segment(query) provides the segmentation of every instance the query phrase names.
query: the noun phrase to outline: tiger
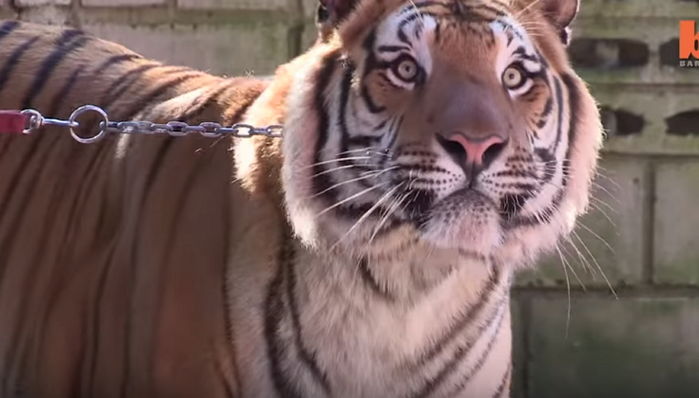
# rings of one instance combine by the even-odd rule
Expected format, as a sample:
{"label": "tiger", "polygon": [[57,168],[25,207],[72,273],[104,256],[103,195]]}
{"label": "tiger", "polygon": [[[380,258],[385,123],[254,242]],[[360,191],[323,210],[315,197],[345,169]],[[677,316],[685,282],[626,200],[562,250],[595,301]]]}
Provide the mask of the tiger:
{"label": "tiger", "polygon": [[[110,119],[283,126],[283,137],[176,137],[135,134],[111,135],[93,145],[78,144],[64,129],[46,128],[25,136],[0,135],[0,396],[13,397],[508,397],[513,376],[510,292],[516,271],[529,266],[570,232],[586,209],[603,137],[597,103],[565,55],[571,27],[579,9],[579,0],[320,0],[318,40],[310,49],[277,69],[272,78],[222,78],[188,68],[166,65],[75,29],[56,29],[14,21],[0,22],[0,109],[35,109],[50,117],[66,118],[76,106],[92,103],[105,109]],[[83,119],[77,134],[93,136],[99,118]]]}

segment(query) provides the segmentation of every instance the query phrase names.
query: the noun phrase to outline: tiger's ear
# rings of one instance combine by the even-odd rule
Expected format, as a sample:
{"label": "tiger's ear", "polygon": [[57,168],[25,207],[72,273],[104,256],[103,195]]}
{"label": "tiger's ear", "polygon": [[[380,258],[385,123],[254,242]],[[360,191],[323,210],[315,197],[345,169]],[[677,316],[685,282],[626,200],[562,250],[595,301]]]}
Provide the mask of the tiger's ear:
{"label": "tiger's ear", "polygon": [[319,25],[337,26],[347,15],[349,15],[359,1],[360,0],[320,0],[319,2],[317,18]]}
{"label": "tiger's ear", "polygon": [[567,45],[569,43],[571,30],[570,26],[578,14],[580,6],[580,0],[540,0],[539,7],[544,16],[559,32],[562,42]]}
{"label": "tiger's ear", "polygon": [[360,0],[320,0],[318,5],[316,19],[319,35],[318,40],[324,42],[330,38],[334,30],[353,9]]}

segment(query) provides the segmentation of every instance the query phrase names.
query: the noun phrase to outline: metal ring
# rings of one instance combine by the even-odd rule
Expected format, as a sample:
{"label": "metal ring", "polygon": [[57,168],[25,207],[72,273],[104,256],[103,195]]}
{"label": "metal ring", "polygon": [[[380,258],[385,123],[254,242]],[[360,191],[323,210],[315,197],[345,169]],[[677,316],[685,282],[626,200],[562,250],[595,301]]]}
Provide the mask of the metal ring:
{"label": "metal ring", "polygon": [[44,118],[41,113],[33,109],[22,110],[20,114],[29,115],[28,125],[27,128],[23,129],[22,133],[26,135],[30,135],[33,131],[42,127]]}
{"label": "metal ring", "polygon": [[86,138],[81,137],[76,133],[74,128],[70,126],[70,131],[73,138],[78,142],[84,144],[90,144],[98,142],[106,136],[109,122],[108,116],[102,108],[92,105],[85,105],[75,110],[70,116],[69,121],[73,126],[80,126],[76,119],[85,113],[92,112],[98,113],[103,120],[97,125],[101,127],[98,133],[92,137]]}

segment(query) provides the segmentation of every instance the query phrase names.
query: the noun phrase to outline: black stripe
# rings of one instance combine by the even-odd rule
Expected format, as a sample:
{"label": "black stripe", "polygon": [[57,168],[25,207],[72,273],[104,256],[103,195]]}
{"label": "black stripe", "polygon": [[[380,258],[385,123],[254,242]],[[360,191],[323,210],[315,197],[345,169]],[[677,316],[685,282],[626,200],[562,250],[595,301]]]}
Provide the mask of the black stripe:
{"label": "black stripe", "polygon": [[389,117],[378,124],[375,128],[375,130],[380,130],[384,129],[389,122],[392,121],[392,118]]}
{"label": "black stripe", "polygon": [[119,55],[113,56],[106,60],[96,68],[92,73],[95,76],[99,76],[108,69],[113,66],[118,64],[136,59],[141,59],[142,57],[137,54],[123,54]]}
{"label": "black stripe", "polygon": [[551,152],[555,153],[560,143],[562,137],[563,121],[563,97],[561,85],[560,80],[554,76],[555,95],[558,108],[557,133],[555,143]]}
{"label": "black stripe", "polygon": [[484,10],[493,14],[495,14],[495,17],[502,17],[506,14],[501,10],[495,8],[486,4],[480,4],[476,5],[465,5],[465,9],[473,13],[489,22],[495,18],[491,15],[485,15],[479,11]]}
{"label": "black stripe", "polygon": [[5,84],[24,53],[37,41],[40,40],[38,36],[30,39],[25,42],[14,50],[5,63],[0,71],[0,91],[2,90]]}
{"label": "black stripe", "polygon": [[222,364],[220,359],[215,359],[216,364],[215,365],[216,373],[220,381],[224,391],[226,398],[236,398],[235,391],[235,385],[229,380],[228,373],[224,368]]}
{"label": "black stripe", "polygon": [[317,139],[315,146],[315,155],[313,163],[317,165],[313,169],[314,176],[312,181],[314,193],[319,193],[325,190],[332,185],[329,177],[327,173],[323,174],[325,170],[323,166],[317,164],[322,161],[320,157],[328,140],[330,124],[330,119],[325,97],[325,91],[331,81],[339,62],[339,50],[331,53],[324,59],[315,79],[316,83],[316,89],[314,101],[316,111],[318,116]]}
{"label": "black stripe", "polygon": [[141,77],[148,71],[157,67],[162,67],[162,65],[158,63],[151,63],[153,64],[142,65],[125,73],[112,83],[108,89],[104,92],[105,98],[102,99],[101,104],[103,108],[110,106]]}
{"label": "black stripe", "polygon": [[[22,107],[25,109],[33,107],[32,106],[33,101],[43,88],[54,70],[66,56],[77,49],[83,47],[89,38],[81,35],[69,44],[60,42],[58,47],[44,60],[25,98],[24,98]],[[71,38],[79,35],[78,31],[67,31],[72,32],[70,35],[64,34]]]}
{"label": "black stripe", "polygon": [[512,364],[511,361],[501,381],[494,394],[493,393],[493,398],[502,398],[504,395],[506,389],[509,384],[511,377],[512,368]]}
{"label": "black stripe", "polygon": [[[223,277],[221,280],[221,293],[224,300],[224,321],[226,341],[229,345],[230,352],[235,356],[235,348],[233,332],[233,328],[234,322],[231,318],[232,312],[231,304],[232,304],[229,278]],[[246,113],[249,108],[254,102],[256,98],[252,98],[242,106],[227,120],[221,120],[226,124],[231,124],[238,121],[240,117]],[[234,368],[233,375],[233,382],[235,386],[241,386],[240,373],[238,370],[238,364],[234,357],[231,364]],[[233,390],[228,381],[224,379],[226,383],[226,390],[229,398],[234,398]],[[227,222],[226,224],[224,241],[227,242],[231,230]],[[224,264],[227,260],[227,254],[223,252],[223,258]],[[228,206],[226,206],[224,212],[229,211]],[[231,86],[227,84],[225,92]],[[230,218],[224,215],[224,221]]]}
{"label": "black stripe", "polygon": [[432,165],[416,164],[406,164],[401,166],[401,171],[406,171],[410,172],[415,171],[422,173],[432,173],[430,172],[439,173],[449,173],[449,171],[441,167]]}
{"label": "black stripe", "polygon": [[[389,128],[389,134],[391,134],[391,137],[389,141],[386,146],[386,150],[390,151],[390,150],[395,144],[397,140],[405,119],[405,115],[402,115],[398,118],[393,120]],[[389,160],[391,160],[392,156],[385,156],[382,163],[383,168]]]}
{"label": "black stripe", "polygon": [[512,188],[527,192],[536,190],[537,188],[536,186],[531,183],[517,182],[514,183],[503,183],[502,182],[501,187],[506,188]]}
{"label": "black stripe", "polygon": [[[447,377],[455,371],[462,362],[463,358],[467,356],[478,341],[483,332],[494,322],[502,306],[506,304],[509,298],[506,294],[502,301],[493,309],[492,313],[484,323],[477,329],[477,333],[472,340],[461,346],[458,346],[452,356],[437,373],[434,377],[428,379],[423,389],[412,397],[426,398],[431,394],[445,381]],[[487,292],[484,297],[488,299],[491,292]]]}
{"label": "black stripe", "polygon": [[350,204],[343,206],[338,207],[334,210],[337,217],[355,220],[359,218],[364,214],[369,211],[370,211],[373,206],[374,205],[366,203],[368,204]]}
{"label": "black stripe", "polygon": [[144,110],[146,106],[171,89],[193,78],[201,76],[201,72],[195,71],[190,72],[185,72],[175,77],[164,82],[144,96],[140,98],[135,102],[133,102],[128,110],[123,113],[122,117],[126,118],[130,118],[139,111]]}
{"label": "black stripe", "polygon": [[416,40],[420,41],[422,37],[424,30],[424,24],[419,24],[416,26],[415,33]]}
{"label": "black stripe", "polygon": [[[347,123],[347,113],[349,109],[348,105],[350,92],[355,70],[354,64],[348,63],[344,65],[345,69],[342,82],[340,88],[340,100],[338,112],[338,123],[341,135],[340,138],[341,143],[339,153],[346,153],[349,149],[349,145],[352,141]],[[363,179],[356,182],[361,186],[368,188],[373,186],[368,179]],[[337,195],[331,191],[324,194],[326,197],[331,196],[333,201],[337,199]],[[352,164],[356,165],[354,161],[351,161]]]}
{"label": "black stripe", "polygon": [[296,288],[296,273],[294,263],[296,259],[293,247],[289,247],[289,259],[287,263],[287,296],[294,334],[294,341],[301,361],[309,370],[315,381],[320,385],[327,396],[332,396],[332,392],[326,374],[320,368],[317,362],[315,353],[309,353],[303,342],[302,331],[302,326],[300,320],[300,314],[295,294]]}
{"label": "black stripe", "polygon": [[410,6],[403,10],[401,14],[405,14],[412,11],[417,11],[421,9],[426,8],[433,6],[441,6],[445,7],[445,6],[442,2],[434,1],[424,1],[420,2],[411,2]]}
{"label": "black stripe", "polygon": [[[568,103],[570,118],[569,122],[568,141],[568,146],[565,159],[562,163],[564,166],[569,166],[572,152],[578,133],[578,118],[580,113],[581,101],[581,95],[574,77],[566,74],[560,77],[568,91]],[[550,206],[539,212],[538,214],[527,217],[516,217],[503,224],[503,228],[510,229],[539,225],[543,223],[550,223],[563,200],[565,193],[565,188],[569,182],[569,172],[564,170],[564,177],[561,188],[556,195]],[[563,107],[562,98],[558,102],[559,108],[559,119]],[[560,83],[556,79],[557,87],[557,94],[560,90]],[[562,129],[559,122],[559,129]]]}
{"label": "black stripe", "polygon": [[[36,341],[37,333],[40,329],[35,328],[27,331],[25,327],[28,317],[21,317],[14,332],[24,331],[21,335],[13,338],[15,352],[11,357],[18,357],[18,362],[13,367],[15,371],[13,383],[8,383],[10,390],[16,393],[23,390],[23,376],[20,372],[25,371],[29,355],[28,351],[34,349],[29,342]],[[65,240],[68,235],[68,228],[62,233],[55,231],[56,217],[49,216],[45,219],[40,233],[32,238],[37,247],[47,247],[50,238],[57,236],[64,236],[64,241],[62,247],[67,247]],[[28,262],[30,269],[18,288],[19,291],[29,291],[33,281],[32,275],[36,274],[35,270],[38,264],[42,263],[43,252],[38,250],[33,253],[31,258]],[[52,201],[47,207],[47,215],[56,215],[60,206],[60,201]],[[50,192],[56,198],[64,196],[65,189],[59,184],[55,184]],[[22,210],[18,212],[19,221],[25,219],[23,215],[27,208],[32,209],[27,200],[23,203]],[[77,207],[77,201],[73,200],[66,220],[71,220]],[[31,303],[25,303],[25,296],[16,308],[27,309],[31,308]],[[49,145],[45,159],[53,153],[54,145]],[[11,248],[14,243],[14,236],[6,246]],[[43,167],[39,171],[36,177],[41,178]],[[48,305],[47,313],[51,313],[52,305]],[[29,188],[33,191],[38,184],[34,184]],[[80,180],[84,175],[78,176],[76,171],[76,177]],[[55,300],[49,300],[48,303],[56,303]],[[28,194],[30,199],[34,194]],[[73,392],[70,396],[76,396]],[[67,165],[66,169],[71,169]]]}
{"label": "black stripe", "polygon": [[[105,149],[109,152],[109,146],[105,145],[95,148],[84,149],[76,145],[69,145],[70,152],[66,158],[75,161],[82,158],[78,153],[87,150],[91,157],[82,169],[84,174],[73,176],[74,180],[81,182],[76,195],[67,202],[72,203],[65,219],[69,221],[63,233],[54,233],[55,236],[63,237],[58,247],[62,248],[56,256],[55,264],[67,264],[71,261],[67,258],[72,255],[70,242],[74,237],[74,233],[81,219],[75,215],[84,208],[90,194],[94,193],[94,180],[102,176],[100,170],[105,161],[109,161],[109,156],[104,156]],[[83,372],[89,367],[87,343],[80,351],[77,368]],[[50,304],[44,311],[41,322],[37,325],[37,329],[45,334],[44,325],[48,322],[48,318],[54,313],[53,308]],[[55,303],[60,293],[60,285],[53,283],[49,289],[51,296],[47,299],[47,303]],[[78,384],[82,383],[84,389],[89,388],[89,377],[79,380],[74,380],[72,396],[82,396],[76,391],[80,390]],[[84,325],[89,325],[89,317],[90,311],[85,310],[83,314]],[[84,331],[84,341],[91,341],[88,334],[90,330],[88,326]],[[66,170],[76,171],[71,164],[64,166]],[[46,339],[42,336],[37,340],[43,343]],[[44,345],[40,345],[39,352],[44,352]],[[87,394],[88,397],[95,394]],[[58,193],[58,197],[63,196]],[[105,225],[99,223],[96,225]]]}
{"label": "black stripe", "polygon": [[[88,363],[89,373],[86,383],[88,390],[93,392],[96,390],[95,379],[95,375],[98,361],[97,356],[99,349],[101,316],[103,315],[101,308],[108,276],[113,264],[113,260],[116,250],[116,245],[112,245],[108,252],[102,268],[98,273],[95,294],[91,301],[94,305],[92,311],[92,320],[91,324],[93,332],[90,336],[86,351],[91,354],[88,361],[87,357],[83,360]],[[101,146],[96,157],[97,163],[90,169],[100,170],[105,162],[109,161],[110,157],[106,155],[112,150],[111,146],[106,144]],[[107,206],[102,206],[100,209],[98,225],[104,226],[109,224],[103,222]],[[97,172],[85,185],[90,187],[94,185],[92,181],[101,173]],[[99,236],[105,236],[104,230],[98,230]],[[94,396],[97,394],[93,393],[87,396]],[[105,237],[104,241],[109,240]]]}
{"label": "black stripe", "polygon": [[[147,176],[143,183],[144,191],[137,209],[146,209],[145,203],[150,195],[158,176],[163,169],[164,164],[168,154],[175,144],[175,139],[172,137],[165,137],[155,155],[153,161],[147,169]],[[119,396],[125,398],[130,391],[132,369],[129,362],[131,357],[132,345],[131,340],[132,336],[133,314],[129,312],[124,323],[124,333],[123,358],[124,358]],[[137,256],[140,251],[140,246],[143,242],[139,233],[139,229],[136,227],[132,240],[132,247],[128,273],[129,277],[127,284],[128,288],[124,295],[127,299],[127,309],[134,309],[134,293],[135,288],[138,284],[136,277],[140,274],[133,268],[137,263]]]}
{"label": "black stripe", "polygon": [[408,46],[407,46],[385,45],[382,45],[377,48],[377,51],[382,53],[389,52],[399,52],[404,51],[408,52],[412,49]]}
{"label": "black stripe", "polygon": [[484,262],[490,261],[488,257],[475,251],[468,250],[459,248],[458,252],[460,256],[466,259],[477,260],[475,261],[486,263]]}
{"label": "black stripe", "polygon": [[1,26],[0,24],[0,41],[5,37],[7,36],[13,31],[20,25],[20,22],[15,20],[5,21]]}
{"label": "black stripe", "polygon": [[556,162],[555,155],[549,152],[544,148],[535,148],[535,154],[539,157],[539,161],[545,165],[543,178],[540,179],[539,184],[545,184],[551,182],[555,174],[557,167],[558,162]]}
{"label": "black stripe", "polygon": [[440,17],[434,13],[424,12],[415,12],[409,16],[405,17],[400,23],[398,27],[398,38],[404,43],[412,48],[412,44],[404,30],[406,26],[410,23],[422,18],[426,17],[430,17],[436,19]]}
{"label": "black stripe", "polygon": [[[365,71],[363,75],[365,79],[370,73],[376,69],[383,67],[381,62],[376,59],[373,48],[376,40],[376,33],[374,29],[369,34],[363,44],[364,49],[366,50],[368,54],[364,64]],[[371,113],[379,113],[385,111],[386,108],[376,105],[371,97],[366,83],[362,83],[360,91],[360,95]]]}
{"label": "black stripe", "polygon": [[507,169],[500,172],[493,173],[492,176],[497,178],[506,177],[531,178],[537,178],[537,176],[534,172],[530,170],[520,169]]}
{"label": "black stripe", "polygon": [[483,353],[475,364],[466,375],[447,396],[458,396],[459,392],[465,388],[469,382],[483,367],[490,355],[499,335],[502,324],[505,318],[505,309],[500,316],[497,322],[495,332],[490,339]]}
{"label": "black stripe", "polygon": [[[116,247],[114,245],[109,252],[103,268],[98,272],[96,291],[96,296],[94,299],[93,316],[91,325],[93,329],[90,340],[87,344],[90,348],[89,374],[87,383],[89,391],[96,391],[96,387],[95,376],[98,363],[97,354],[99,352],[101,316],[104,314],[101,310],[103,300],[106,289],[107,280],[111,270]],[[92,396],[96,396],[93,392]]]}
{"label": "black stripe", "polygon": [[494,267],[488,280],[481,293],[478,301],[470,306],[459,319],[456,320],[448,331],[443,336],[436,340],[433,346],[423,354],[419,356],[415,363],[415,367],[420,367],[432,360],[442,352],[448,344],[458,336],[464,328],[473,323],[474,319],[487,303],[490,296],[497,287],[501,277],[501,273],[498,267]]}
{"label": "black stripe", "polygon": [[74,71],[61,89],[57,92],[52,101],[51,107],[48,113],[51,117],[59,117],[58,112],[61,105],[65,104],[65,100],[68,95],[73,87],[77,82],[79,77],[85,69],[85,65],[81,65]]}
{"label": "black stripe", "polygon": [[267,345],[267,356],[269,361],[272,380],[279,397],[288,398],[302,398],[301,394],[291,380],[286,376],[282,361],[288,354],[288,344],[280,339],[278,335],[283,320],[285,316],[285,308],[283,300],[283,291],[284,275],[289,260],[290,248],[289,235],[285,232],[282,237],[282,246],[279,252],[278,257],[279,266],[275,277],[269,285],[267,289],[268,293],[265,302],[264,334]]}
{"label": "black stripe", "polygon": [[549,95],[546,102],[543,110],[540,116],[540,120],[538,125],[537,126],[537,127],[542,128],[544,127],[553,109],[553,98]]}
{"label": "black stripe", "polygon": [[382,137],[379,137],[367,135],[361,135],[357,136],[349,137],[348,144],[348,148],[350,147],[359,149],[360,148],[370,148],[374,147],[380,143]]}
{"label": "black stripe", "polygon": [[393,83],[393,81],[389,79],[387,75],[382,73],[378,75],[384,82],[393,88],[397,90],[401,90],[402,88],[399,86]]}
{"label": "black stripe", "polygon": [[362,83],[362,86],[360,90],[360,94],[362,99],[364,100],[365,104],[370,112],[375,114],[383,112],[387,109],[383,106],[377,105],[374,101],[369,92],[367,83]]}
{"label": "black stripe", "polygon": [[79,36],[83,36],[84,32],[80,30],[76,29],[67,29],[63,31],[63,32],[56,41],[56,45],[59,46],[64,46],[70,42],[70,41]]}
{"label": "black stripe", "polygon": [[439,43],[441,42],[442,30],[442,23],[439,21],[437,21],[434,31],[434,41],[435,43]]}
{"label": "black stripe", "polygon": [[562,201],[564,193],[562,188],[556,195],[551,205],[531,216],[517,216],[502,223],[502,228],[509,230],[520,227],[529,227],[543,224],[547,224],[551,222]]}
{"label": "black stripe", "polygon": [[348,149],[348,142],[350,134],[347,124],[347,114],[349,98],[349,94],[351,89],[352,81],[354,74],[355,68],[353,64],[349,63],[345,65],[345,69],[343,74],[342,83],[340,87],[340,100],[338,112],[338,122],[341,132],[341,142],[340,153],[345,153]]}
{"label": "black stripe", "polygon": [[[18,189],[22,181],[37,181],[44,170],[45,163],[38,163],[34,158],[45,159],[55,147],[58,136],[54,136],[50,141],[34,139],[29,149],[24,155],[27,165],[36,165],[35,170],[29,167],[21,168],[14,174],[3,199],[0,203],[10,203],[14,197],[21,197],[16,201],[20,204],[11,215],[11,220],[6,223],[11,227],[6,231],[16,231],[24,218],[32,199],[39,184],[32,183],[23,191]],[[13,368],[19,347],[16,343],[8,348],[2,355],[2,363]],[[13,329],[9,341],[17,342],[19,333],[23,329],[27,317],[20,317],[19,324]],[[13,247],[17,234],[10,234],[0,239],[0,248]],[[11,372],[7,371],[1,375],[2,379],[1,392],[7,392],[10,381]],[[7,251],[0,251],[0,265],[6,265],[9,254]],[[27,295],[20,295],[20,301],[17,308],[26,308]],[[0,220],[4,220],[4,214],[11,206],[0,206]],[[4,280],[5,267],[0,267],[0,281]],[[30,278],[26,278],[28,283]],[[9,394],[0,394],[4,396]]]}
{"label": "black stripe", "polygon": [[568,145],[566,157],[566,161],[570,161],[572,150],[577,139],[578,131],[578,127],[581,104],[581,95],[575,80],[571,75],[565,74],[560,77],[567,89],[568,93],[568,103],[570,118],[569,122],[568,141]]}
{"label": "black stripe", "polygon": [[393,295],[388,291],[387,287],[383,286],[379,282],[371,270],[369,266],[368,259],[362,258],[358,265],[358,269],[365,285],[369,287],[370,290],[380,297],[387,300],[394,300]]}

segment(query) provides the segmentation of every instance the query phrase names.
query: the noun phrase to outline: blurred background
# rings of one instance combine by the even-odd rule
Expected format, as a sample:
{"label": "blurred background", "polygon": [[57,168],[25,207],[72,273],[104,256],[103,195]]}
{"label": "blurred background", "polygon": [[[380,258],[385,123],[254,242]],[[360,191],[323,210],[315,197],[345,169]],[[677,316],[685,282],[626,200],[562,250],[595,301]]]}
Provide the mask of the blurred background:
{"label": "blurred background", "polygon": [[[576,233],[536,270],[524,272],[513,295],[513,309],[516,370],[513,395],[517,397],[699,397],[699,68],[680,68],[678,52],[679,20],[699,20],[699,0],[582,0],[583,13],[577,22],[570,54],[581,75],[588,81],[601,106],[608,137],[590,214],[583,218]],[[0,0],[0,18],[14,18],[42,23],[72,25],[123,44],[150,57],[171,63],[187,65],[221,75],[253,74],[262,76],[271,74],[276,66],[301,52],[315,40],[315,0]]]}

